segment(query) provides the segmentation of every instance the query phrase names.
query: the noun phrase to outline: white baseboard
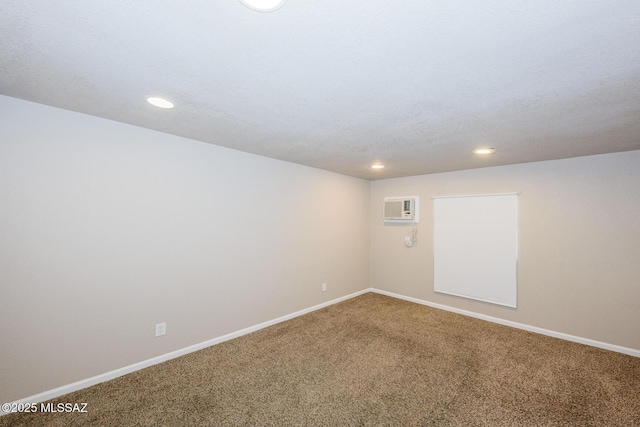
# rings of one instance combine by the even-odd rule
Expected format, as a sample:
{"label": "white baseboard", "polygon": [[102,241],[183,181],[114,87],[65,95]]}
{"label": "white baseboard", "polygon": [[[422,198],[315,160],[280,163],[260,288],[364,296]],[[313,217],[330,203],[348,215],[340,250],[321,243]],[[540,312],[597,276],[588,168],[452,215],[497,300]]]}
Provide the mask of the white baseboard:
{"label": "white baseboard", "polygon": [[[452,307],[394,293],[373,288],[363,290],[271,320],[203,342],[121,368],[86,379],[82,380],[11,402],[10,404],[39,403],[131,373],[193,352],[236,338],[291,319],[370,292],[376,293],[403,300],[476,318],[495,323],[574,342],[638,357],[640,357],[640,350],[620,346],[562,333],[494,317]],[[0,416],[7,414],[0,410]]]}
{"label": "white baseboard", "polygon": [[[259,330],[332,305],[361,295],[370,292],[370,288],[354,293],[329,301],[286,315],[209,340],[143,361],[121,368],[69,384],[60,387],[11,402],[10,404],[39,403],[85,388],[164,362],[238,337],[254,332]],[[8,414],[0,408],[0,416]]]}
{"label": "white baseboard", "polygon": [[553,337],[608,350],[633,356],[640,357],[640,350],[625,347],[580,337],[528,325],[477,313],[423,300],[373,288],[370,288],[369,291],[380,294],[416,303],[423,305],[472,317],[491,322]]}

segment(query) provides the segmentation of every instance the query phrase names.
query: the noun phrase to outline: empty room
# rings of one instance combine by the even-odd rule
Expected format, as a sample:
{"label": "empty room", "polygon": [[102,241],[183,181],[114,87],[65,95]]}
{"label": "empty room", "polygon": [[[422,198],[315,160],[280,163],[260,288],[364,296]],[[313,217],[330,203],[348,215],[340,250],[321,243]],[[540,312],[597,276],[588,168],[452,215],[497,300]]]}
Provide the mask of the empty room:
{"label": "empty room", "polygon": [[0,8],[0,426],[640,426],[640,3],[635,0],[564,2],[546,0],[518,2],[311,0],[78,1],[54,0],[46,2],[2,0]]}

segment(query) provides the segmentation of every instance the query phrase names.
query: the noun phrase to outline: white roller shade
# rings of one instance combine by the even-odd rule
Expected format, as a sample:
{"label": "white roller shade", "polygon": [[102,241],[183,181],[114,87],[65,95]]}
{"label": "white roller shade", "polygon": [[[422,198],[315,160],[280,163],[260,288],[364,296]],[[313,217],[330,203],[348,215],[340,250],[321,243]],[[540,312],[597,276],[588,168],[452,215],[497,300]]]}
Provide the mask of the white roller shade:
{"label": "white roller shade", "polygon": [[483,301],[515,308],[517,304],[516,283],[516,269],[518,250],[518,220],[517,193],[504,194],[439,197],[434,198],[434,291]]}

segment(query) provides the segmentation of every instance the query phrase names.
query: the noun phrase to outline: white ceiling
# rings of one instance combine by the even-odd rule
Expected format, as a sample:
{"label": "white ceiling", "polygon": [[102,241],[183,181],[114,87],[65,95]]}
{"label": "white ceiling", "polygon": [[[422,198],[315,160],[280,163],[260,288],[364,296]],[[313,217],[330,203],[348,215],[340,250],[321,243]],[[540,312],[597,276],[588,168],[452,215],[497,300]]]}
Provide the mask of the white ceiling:
{"label": "white ceiling", "polygon": [[[274,13],[258,13],[233,0],[121,0],[101,1],[79,0],[0,0],[0,90],[2,94],[111,119],[219,145],[367,179],[375,179],[640,149],[640,0],[496,0],[480,2],[465,0],[288,0],[284,7]],[[145,103],[146,96],[165,96],[177,104],[174,110],[160,110]],[[470,151],[481,144],[497,148],[495,156],[479,158]],[[377,172],[368,167],[377,160],[388,166]]]}

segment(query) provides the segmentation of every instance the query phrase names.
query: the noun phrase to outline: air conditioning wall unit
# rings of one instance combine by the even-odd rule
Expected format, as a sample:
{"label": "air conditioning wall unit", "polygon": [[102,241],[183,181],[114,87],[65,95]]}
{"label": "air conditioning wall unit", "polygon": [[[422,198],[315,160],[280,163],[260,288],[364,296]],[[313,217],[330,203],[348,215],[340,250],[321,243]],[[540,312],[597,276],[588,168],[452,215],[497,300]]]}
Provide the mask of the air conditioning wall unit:
{"label": "air conditioning wall unit", "polygon": [[402,196],[400,197],[384,197],[383,219],[385,223],[418,223],[419,220],[418,215],[418,208],[419,196]]}

